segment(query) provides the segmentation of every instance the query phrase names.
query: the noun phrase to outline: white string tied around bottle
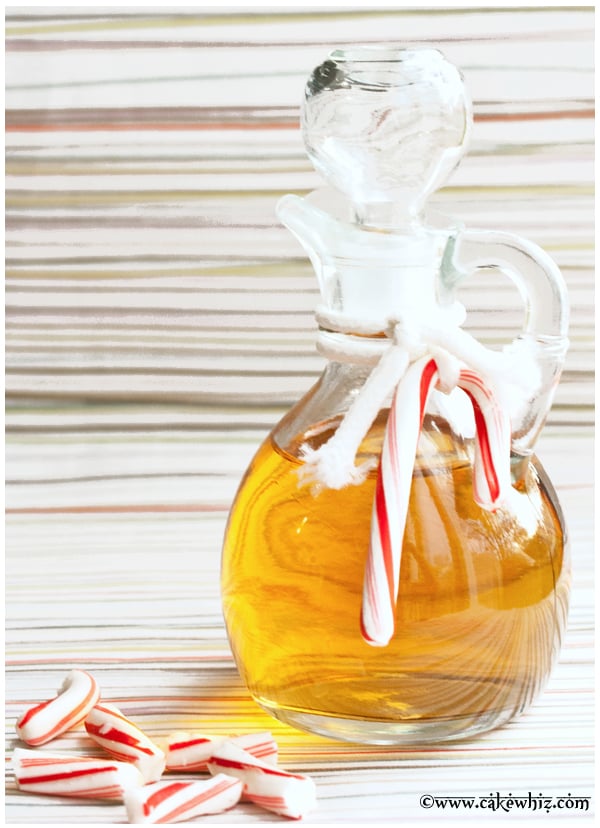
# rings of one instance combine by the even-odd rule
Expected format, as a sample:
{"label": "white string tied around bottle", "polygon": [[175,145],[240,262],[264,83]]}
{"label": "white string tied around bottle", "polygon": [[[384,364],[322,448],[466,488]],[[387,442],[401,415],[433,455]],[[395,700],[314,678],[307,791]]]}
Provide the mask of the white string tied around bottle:
{"label": "white string tied around bottle", "polygon": [[[374,646],[385,646],[393,636],[401,553],[418,442],[428,398],[434,388],[446,394],[460,387],[472,404],[475,422],[475,448],[473,464],[473,492],[475,501],[486,510],[500,507],[511,484],[510,469],[511,421],[537,389],[541,378],[528,339],[517,340],[501,352],[488,349],[460,327],[466,314],[462,305],[458,303],[430,311],[425,322],[414,312],[386,320],[354,319],[322,307],[316,311],[320,327],[319,350],[331,359],[372,364],[373,368],[333,436],[316,450],[305,444],[300,451],[303,464],[298,472],[301,484],[311,484],[316,494],[323,488],[337,489],[361,483],[372,469],[379,465],[372,516],[370,545],[364,579],[361,628],[364,639]],[[393,395],[380,460],[371,458],[356,466],[356,452],[389,395]],[[387,336],[376,341],[363,338],[383,332]]]}

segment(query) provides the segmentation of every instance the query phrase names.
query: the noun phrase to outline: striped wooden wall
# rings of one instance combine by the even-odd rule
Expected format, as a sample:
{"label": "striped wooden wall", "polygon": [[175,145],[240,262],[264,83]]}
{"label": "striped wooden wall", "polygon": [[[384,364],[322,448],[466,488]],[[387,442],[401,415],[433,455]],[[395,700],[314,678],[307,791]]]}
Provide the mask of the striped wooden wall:
{"label": "striped wooden wall", "polygon": [[[469,155],[436,200],[442,208],[474,225],[513,230],[542,244],[562,267],[571,294],[573,347],[552,419],[562,422],[590,422],[592,401],[593,167],[593,15],[590,8],[550,8],[529,10],[427,9],[279,10],[273,7],[260,12],[207,8],[168,11],[150,7],[108,15],[99,10],[10,12],[7,21],[7,393],[15,413],[39,403],[89,413],[88,405],[139,404],[140,414],[151,403],[242,406],[287,406],[313,381],[323,363],[313,350],[316,285],[303,251],[274,216],[275,201],[285,192],[307,193],[320,183],[304,152],[298,129],[298,109],[306,76],[335,45],[389,41],[437,46],[463,70],[474,102],[475,126]],[[501,282],[496,290],[473,287],[471,323],[485,335],[494,325],[488,309],[516,300]],[[505,315],[496,319],[496,334],[507,324]]]}

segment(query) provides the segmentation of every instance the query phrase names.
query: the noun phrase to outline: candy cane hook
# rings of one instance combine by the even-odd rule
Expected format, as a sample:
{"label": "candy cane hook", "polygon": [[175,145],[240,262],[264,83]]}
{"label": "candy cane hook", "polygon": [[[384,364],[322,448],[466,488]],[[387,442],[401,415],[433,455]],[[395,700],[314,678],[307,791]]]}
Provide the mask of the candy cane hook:
{"label": "candy cane hook", "polygon": [[[394,633],[402,548],[418,442],[429,395],[441,378],[435,358],[428,356],[412,363],[396,388],[385,433],[372,512],[370,544],[364,578],[361,617],[361,632],[366,642],[374,646],[387,646]],[[485,509],[494,509],[502,502],[510,485],[510,424],[490,389],[476,372],[464,369],[459,372],[456,384],[463,389],[472,403],[475,415],[476,435],[473,480],[474,498]]]}

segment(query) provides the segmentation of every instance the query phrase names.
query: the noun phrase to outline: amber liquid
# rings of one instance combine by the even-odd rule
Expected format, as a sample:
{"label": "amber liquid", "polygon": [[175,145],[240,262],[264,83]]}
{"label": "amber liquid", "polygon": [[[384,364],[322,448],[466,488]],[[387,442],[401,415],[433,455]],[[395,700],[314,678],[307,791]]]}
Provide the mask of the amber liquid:
{"label": "amber liquid", "polygon": [[402,558],[395,635],[387,647],[372,647],[362,639],[359,625],[364,568],[368,549],[375,474],[360,485],[313,495],[309,488],[298,486],[299,459],[267,440],[258,452],[238,492],[226,533],[222,574],[223,605],[231,646],[242,677],[257,702],[277,717],[305,729],[352,740],[401,743],[457,738],[494,727],[526,708],[546,680],[558,650],[566,616],[570,575],[563,559],[564,537],[554,498],[531,463],[506,507],[492,513],[480,509],[473,500],[470,464],[452,461],[414,473]]}

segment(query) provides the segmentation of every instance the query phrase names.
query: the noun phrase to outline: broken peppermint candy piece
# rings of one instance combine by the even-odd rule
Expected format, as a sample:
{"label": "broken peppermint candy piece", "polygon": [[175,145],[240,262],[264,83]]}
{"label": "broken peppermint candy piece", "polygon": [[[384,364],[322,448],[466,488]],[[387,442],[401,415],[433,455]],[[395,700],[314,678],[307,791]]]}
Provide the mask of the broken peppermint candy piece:
{"label": "broken peppermint candy piece", "polygon": [[287,772],[256,758],[231,741],[225,741],[215,752],[208,762],[208,768],[211,774],[224,773],[238,778],[244,783],[243,794],[244,798],[274,813],[294,819],[299,819],[316,806],[316,788],[313,780],[306,776]]}

